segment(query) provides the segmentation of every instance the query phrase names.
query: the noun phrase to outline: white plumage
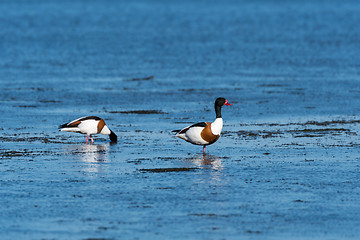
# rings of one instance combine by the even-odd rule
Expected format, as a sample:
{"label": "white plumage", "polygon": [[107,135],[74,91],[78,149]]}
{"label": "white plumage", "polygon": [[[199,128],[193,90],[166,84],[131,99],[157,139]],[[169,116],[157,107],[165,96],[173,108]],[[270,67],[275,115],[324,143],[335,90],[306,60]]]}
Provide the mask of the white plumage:
{"label": "white plumage", "polygon": [[[205,145],[210,143],[206,141],[201,137],[201,132],[203,131],[204,127],[193,127],[189,126],[181,130],[175,136],[180,138],[184,140],[192,143],[198,145]],[[189,130],[186,130],[187,129]]]}
{"label": "white plumage", "polygon": [[86,142],[88,143],[89,136],[91,140],[93,143],[94,141],[91,135],[98,134],[100,134],[109,135],[112,142],[116,142],[117,141],[117,137],[115,133],[110,130],[106,125],[104,120],[98,117],[94,116],[86,116],[74,120],[68,123],[64,124],[60,126],[60,131],[75,132],[85,134],[87,135],[87,139]]}
{"label": "white plumage", "polygon": [[176,130],[172,132],[177,132],[175,136],[180,138],[186,141],[196,145],[203,145],[203,151],[205,154],[205,146],[212,144],[217,141],[220,136],[223,126],[223,120],[221,114],[221,107],[224,105],[232,105],[224,98],[217,98],[214,105],[215,107],[216,117],[215,121],[211,123],[209,122],[202,122],[188,126],[180,130]]}

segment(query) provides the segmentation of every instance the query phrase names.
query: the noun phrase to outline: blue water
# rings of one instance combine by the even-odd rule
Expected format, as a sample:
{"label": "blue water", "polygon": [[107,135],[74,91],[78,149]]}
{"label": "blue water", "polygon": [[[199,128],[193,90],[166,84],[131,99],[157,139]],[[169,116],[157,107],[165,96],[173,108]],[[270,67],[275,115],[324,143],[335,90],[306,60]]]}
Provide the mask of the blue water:
{"label": "blue water", "polygon": [[[0,1],[0,111],[2,123],[0,127],[0,233],[1,239],[301,239],[357,239],[360,233],[359,149],[360,70],[360,3],[356,1],[133,1],[35,1]],[[219,141],[206,149],[209,154],[202,156],[201,148],[171,137],[171,131],[199,121],[213,121],[213,101],[220,96],[226,97],[234,106],[223,108],[224,132]],[[96,136],[94,145],[85,145],[85,136],[58,132],[57,125],[85,115],[101,116],[118,135],[120,143],[111,145],[106,137]],[[152,114],[127,114],[123,112],[136,110],[156,111]],[[152,172],[151,169],[175,169],[189,170],[172,172]]]}

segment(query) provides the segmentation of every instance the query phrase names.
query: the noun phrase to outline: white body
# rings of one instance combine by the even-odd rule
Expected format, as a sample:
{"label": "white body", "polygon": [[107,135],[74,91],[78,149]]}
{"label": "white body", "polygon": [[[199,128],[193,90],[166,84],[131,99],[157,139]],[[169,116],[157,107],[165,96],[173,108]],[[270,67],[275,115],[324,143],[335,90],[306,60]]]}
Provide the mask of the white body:
{"label": "white body", "polygon": [[[192,143],[198,145],[206,145],[210,143],[206,141],[201,137],[201,133],[204,128],[204,127],[197,126],[193,126],[193,127],[189,126],[183,129],[190,128],[184,133],[180,133],[182,130],[177,134],[175,136]],[[222,118],[216,118],[216,120],[212,123],[211,124],[211,132],[215,135],[220,135],[223,126],[223,122]]]}
{"label": "white body", "polygon": [[[175,136],[185,140],[194,144],[200,145],[204,145],[208,144],[208,142],[202,139],[201,136],[201,131],[205,128],[203,127],[199,127],[195,126],[197,127],[192,127],[189,129],[184,133],[179,133],[175,135]],[[188,125],[187,129],[189,127]]]}
{"label": "white body", "polygon": [[[111,132],[109,128],[105,125],[101,131],[102,132],[98,132],[98,126],[99,120],[89,119],[87,120],[81,121],[81,122],[77,127],[63,128],[60,130],[62,131],[74,132],[78,132],[89,135],[98,134],[98,133],[106,135],[110,135]],[[69,124],[79,121],[80,118],[69,123]]]}

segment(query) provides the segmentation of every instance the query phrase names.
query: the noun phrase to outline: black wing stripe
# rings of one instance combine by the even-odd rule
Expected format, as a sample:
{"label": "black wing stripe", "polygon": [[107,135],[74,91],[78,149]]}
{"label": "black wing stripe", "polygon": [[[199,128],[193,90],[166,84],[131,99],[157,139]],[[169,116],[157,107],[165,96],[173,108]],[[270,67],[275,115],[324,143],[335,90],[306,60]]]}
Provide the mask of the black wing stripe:
{"label": "black wing stripe", "polygon": [[188,131],[190,128],[195,127],[205,127],[208,125],[204,122],[199,122],[201,123],[197,123],[183,129],[178,132],[180,134],[182,134]]}
{"label": "black wing stripe", "polygon": [[194,127],[206,127],[207,126],[206,122],[199,122],[201,123],[197,123],[190,126],[189,128]]}
{"label": "black wing stripe", "polygon": [[78,121],[93,120],[101,120],[101,118],[96,116],[88,116],[78,119]]}

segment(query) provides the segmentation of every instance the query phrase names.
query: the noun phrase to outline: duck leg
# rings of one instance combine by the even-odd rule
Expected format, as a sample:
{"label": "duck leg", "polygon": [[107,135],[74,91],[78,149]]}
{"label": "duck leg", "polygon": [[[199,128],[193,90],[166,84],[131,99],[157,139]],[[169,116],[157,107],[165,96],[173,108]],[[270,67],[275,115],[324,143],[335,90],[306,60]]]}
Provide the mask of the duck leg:
{"label": "duck leg", "polygon": [[94,143],[93,137],[90,135],[91,141],[91,143]]}
{"label": "duck leg", "polygon": [[205,155],[205,150],[206,146],[205,144],[203,147],[203,152]]}
{"label": "duck leg", "polygon": [[88,145],[89,136],[90,135],[87,135],[86,142]]}

